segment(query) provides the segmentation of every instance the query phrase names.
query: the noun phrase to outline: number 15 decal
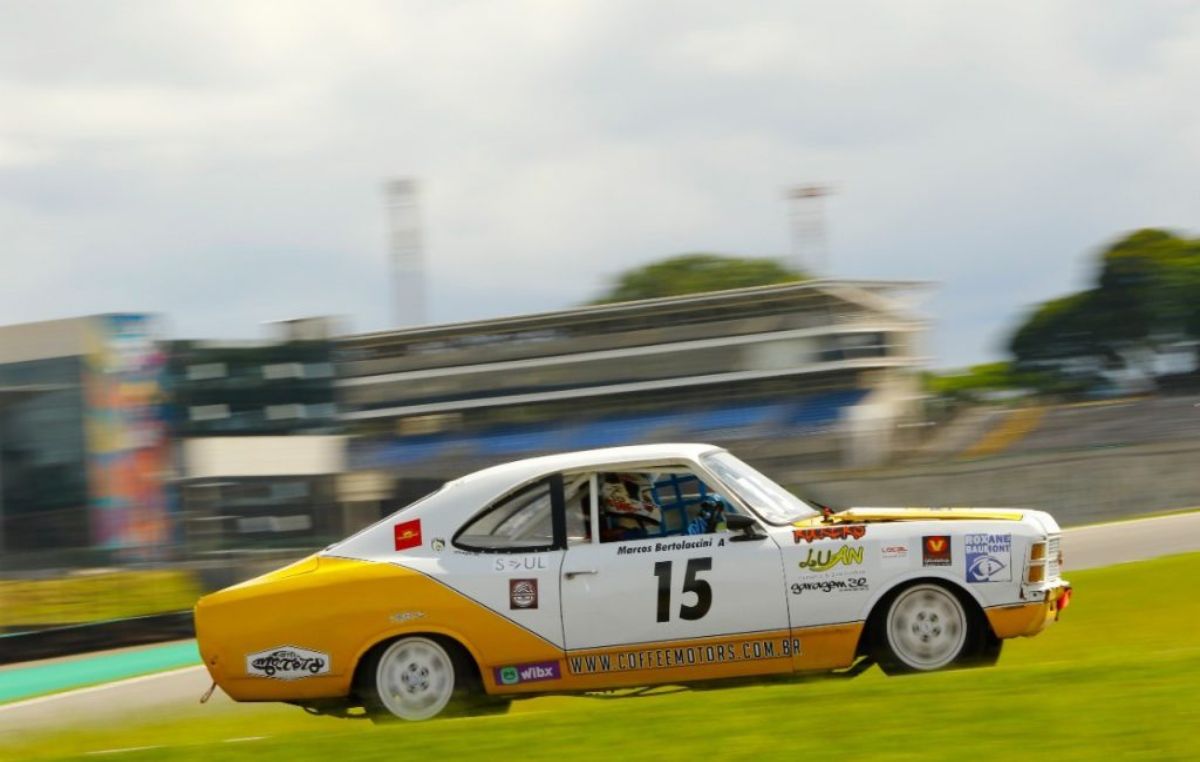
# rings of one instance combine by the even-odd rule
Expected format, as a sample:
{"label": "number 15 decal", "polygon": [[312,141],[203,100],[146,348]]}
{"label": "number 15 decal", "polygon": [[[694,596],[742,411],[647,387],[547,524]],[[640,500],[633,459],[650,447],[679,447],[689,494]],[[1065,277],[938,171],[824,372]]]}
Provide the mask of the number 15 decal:
{"label": "number 15 decal", "polygon": [[[712,571],[712,557],[688,559],[682,591],[685,594],[691,592],[696,594],[697,600],[693,605],[680,605],[679,617],[685,620],[697,620],[703,618],[708,612],[712,603],[712,588],[706,580],[698,579],[698,573],[704,571]],[[671,579],[673,561],[655,562],[654,574],[658,579],[657,614],[657,622],[668,622],[670,618]]]}

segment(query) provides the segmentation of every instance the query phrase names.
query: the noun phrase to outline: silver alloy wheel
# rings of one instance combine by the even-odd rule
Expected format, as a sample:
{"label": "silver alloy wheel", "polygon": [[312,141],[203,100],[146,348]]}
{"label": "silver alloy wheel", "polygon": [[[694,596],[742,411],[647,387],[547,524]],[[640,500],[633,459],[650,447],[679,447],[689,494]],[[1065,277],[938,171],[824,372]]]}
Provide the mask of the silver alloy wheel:
{"label": "silver alloy wheel", "polygon": [[395,716],[405,720],[424,720],[437,715],[449,702],[455,689],[455,677],[453,661],[445,649],[434,641],[421,637],[408,637],[391,644],[381,656],[377,665],[375,685],[378,696],[384,707]]}
{"label": "silver alloy wheel", "polygon": [[894,600],[889,608],[886,625],[888,644],[897,658],[910,668],[923,671],[939,669],[950,664],[961,654],[967,635],[967,619],[964,609],[955,595],[941,586],[933,584],[920,584],[905,590]]}

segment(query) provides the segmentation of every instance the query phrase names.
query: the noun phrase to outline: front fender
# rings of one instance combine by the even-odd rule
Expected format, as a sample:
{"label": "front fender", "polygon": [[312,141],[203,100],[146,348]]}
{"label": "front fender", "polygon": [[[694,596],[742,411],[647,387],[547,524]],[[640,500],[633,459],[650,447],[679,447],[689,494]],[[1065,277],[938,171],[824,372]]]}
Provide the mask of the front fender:
{"label": "front fender", "polygon": [[989,605],[978,592],[965,583],[963,579],[932,567],[924,567],[910,570],[888,579],[886,584],[881,586],[880,590],[873,591],[860,613],[860,618],[866,622],[881,601],[896,590],[918,581],[935,581],[946,585],[965,594],[969,599],[974,601],[981,610],[985,610]]}

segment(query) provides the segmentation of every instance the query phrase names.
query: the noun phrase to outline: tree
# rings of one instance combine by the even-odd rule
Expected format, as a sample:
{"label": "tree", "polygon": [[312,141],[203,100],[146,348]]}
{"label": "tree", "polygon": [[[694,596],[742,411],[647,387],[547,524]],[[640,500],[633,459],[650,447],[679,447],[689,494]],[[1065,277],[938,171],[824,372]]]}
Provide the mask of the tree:
{"label": "tree", "polygon": [[677,256],[625,271],[619,275],[608,291],[592,303],[601,304],[628,301],[806,280],[808,275],[787,268],[775,260],[766,258],[741,258],[705,253],[691,253]]}
{"label": "tree", "polygon": [[1107,346],[1095,317],[1101,313],[1097,291],[1089,290],[1047,301],[1036,308],[1012,336],[1008,347],[1019,363],[1032,363],[1107,354]]}
{"label": "tree", "polygon": [[1164,230],[1142,229],[1125,236],[1100,252],[1095,288],[1046,302],[1035,309],[1014,333],[1008,345],[1019,367],[1080,366],[1090,360],[1094,366],[1112,368],[1147,364],[1143,369],[1150,376],[1149,361],[1162,345],[1200,337],[1200,240],[1188,239]]}
{"label": "tree", "polygon": [[983,398],[995,393],[1034,392],[1050,392],[1065,391],[1060,379],[1037,372],[1018,370],[1012,362],[1000,361],[972,366],[966,369],[923,373],[922,378],[925,389],[941,399],[972,400]]}

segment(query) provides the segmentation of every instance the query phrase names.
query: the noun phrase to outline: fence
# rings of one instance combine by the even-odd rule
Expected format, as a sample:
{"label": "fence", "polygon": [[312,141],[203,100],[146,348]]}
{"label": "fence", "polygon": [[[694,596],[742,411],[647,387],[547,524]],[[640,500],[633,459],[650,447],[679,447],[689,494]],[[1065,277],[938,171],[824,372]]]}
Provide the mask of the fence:
{"label": "fence", "polygon": [[1160,511],[1200,506],[1200,441],[1186,441],[1060,453],[1001,457],[984,460],[881,469],[868,472],[786,471],[779,475],[798,492],[837,506],[935,506],[1026,507],[1050,511],[1064,527]]}

